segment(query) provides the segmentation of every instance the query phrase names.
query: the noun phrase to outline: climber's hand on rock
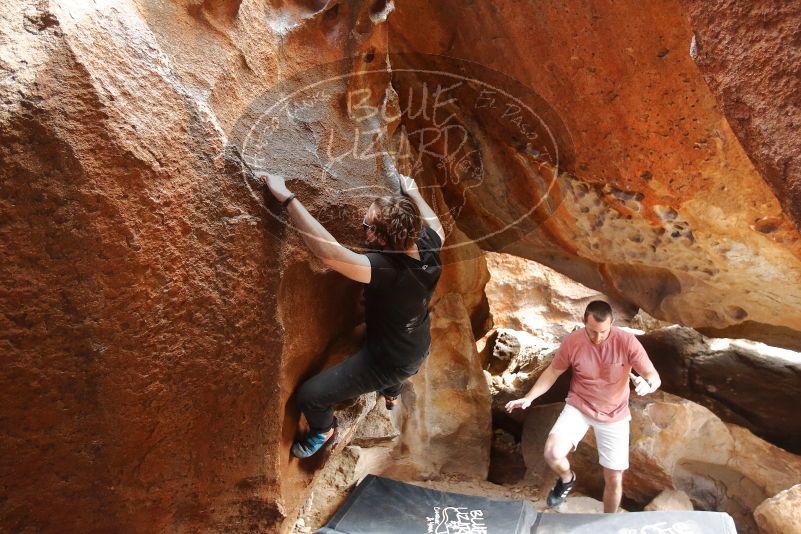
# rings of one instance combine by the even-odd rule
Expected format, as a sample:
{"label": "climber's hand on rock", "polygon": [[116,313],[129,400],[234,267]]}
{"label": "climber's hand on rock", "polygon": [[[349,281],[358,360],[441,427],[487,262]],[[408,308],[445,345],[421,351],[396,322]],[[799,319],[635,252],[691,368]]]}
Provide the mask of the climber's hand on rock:
{"label": "climber's hand on rock", "polygon": [[505,406],[506,412],[511,413],[515,409],[519,408],[525,410],[531,405],[532,401],[526,397],[514,400],[508,402]]}
{"label": "climber's hand on rock", "polygon": [[292,194],[285,185],[285,179],[279,175],[267,173],[257,173],[257,179],[262,183],[266,185],[277,201],[282,202]]}
{"label": "climber's hand on rock", "polygon": [[651,385],[644,377],[634,375],[633,373],[628,373],[635,387],[635,392],[640,396],[646,395],[652,391]]}

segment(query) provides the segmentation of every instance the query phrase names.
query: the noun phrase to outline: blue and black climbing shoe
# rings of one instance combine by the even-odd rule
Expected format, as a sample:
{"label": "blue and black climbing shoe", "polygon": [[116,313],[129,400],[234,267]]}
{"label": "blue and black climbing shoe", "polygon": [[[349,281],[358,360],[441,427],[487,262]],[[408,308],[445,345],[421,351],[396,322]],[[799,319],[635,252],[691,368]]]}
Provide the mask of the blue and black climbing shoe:
{"label": "blue and black climbing shoe", "polygon": [[322,448],[329,441],[336,436],[336,429],[335,427],[329,436],[328,431],[324,432],[309,432],[293,443],[291,450],[292,455],[298,458],[306,458],[312,456]]}

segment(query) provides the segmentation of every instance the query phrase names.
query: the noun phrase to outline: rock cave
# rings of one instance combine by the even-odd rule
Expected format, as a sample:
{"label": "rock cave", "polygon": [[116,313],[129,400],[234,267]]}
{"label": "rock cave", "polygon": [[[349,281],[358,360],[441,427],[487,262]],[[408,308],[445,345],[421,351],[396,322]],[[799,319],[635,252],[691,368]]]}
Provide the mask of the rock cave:
{"label": "rock cave", "polygon": [[[454,0],[9,0],[0,9],[0,126],[2,269],[0,532],[312,532],[324,525],[358,481],[371,473],[440,490],[530,501],[540,511],[553,478],[541,452],[569,388],[567,375],[525,412],[505,413],[503,404],[525,393],[552,360],[562,338],[580,325],[586,303],[600,298],[613,305],[617,325],[635,333],[662,377],[662,387],[650,396],[631,396],[631,440],[622,507],[626,510],[703,510],[729,513],[741,533],[801,533],[801,419],[794,410],[801,387],[801,3],[671,0],[662,2]],[[280,206],[256,179],[258,171],[281,174],[307,208],[339,242],[359,251],[362,218],[372,199],[398,189],[386,172],[386,154],[402,173],[412,176],[446,229],[442,276],[430,304],[431,352],[391,413],[374,393],[335,406],[343,446],[334,454],[299,460],[288,452],[303,420],[292,394],[303,381],[355,351],[365,334],[360,287],[314,258]],[[565,512],[600,512],[603,481],[591,432],[570,458],[581,478]]]}

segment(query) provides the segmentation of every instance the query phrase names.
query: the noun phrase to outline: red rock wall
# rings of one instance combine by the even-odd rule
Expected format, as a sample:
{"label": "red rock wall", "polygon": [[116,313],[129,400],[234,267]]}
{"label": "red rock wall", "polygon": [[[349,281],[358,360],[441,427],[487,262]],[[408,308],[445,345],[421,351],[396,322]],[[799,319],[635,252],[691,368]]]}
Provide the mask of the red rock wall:
{"label": "red rock wall", "polygon": [[[380,104],[389,83],[400,96],[415,80],[387,61],[386,51],[412,49],[479,62],[521,82],[540,96],[538,112],[558,117],[557,142],[565,144],[565,157],[550,202],[508,230],[481,241],[481,247],[535,259],[658,316],[696,326],[773,325],[794,333],[801,327],[799,235],[777,200],[745,153],[687,51],[692,31],[680,4],[542,3],[522,9],[518,2],[398,2],[322,2],[194,0],[73,3],[16,0],[0,11],[3,35],[0,122],[1,327],[0,422],[0,529],[59,531],[287,531],[306,495],[315,467],[289,459],[288,448],[299,419],[289,396],[299,382],[322,365],[357,322],[356,287],[312,263],[299,237],[272,215],[242,162],[285,172],[301,198],[346,243],[353,244],[366,199],[338,193],[367,185],[371,195],[387,186],[379,160],[356,158],[337,168],[323,157],[327,132],[355,129],[344,90],[371,89],[372,104]],[[438,196],[468,238],[478,240],[506,226],[539,199],[541,180],[551,169],[487,116],[457,109],[474,136],[470,146],[479,147],[489,188],[467,191],[468,182],[452,182]],[[253,103],[278,91],[273,86],[315,65],[347,57],[335,73],[355,74],[321,97],[314,115],[302,106],[272,147],[249,155],[237,142],[242,116],[261,111]],[[486,328],[481,289],[486,273],[480,262],[466,262],[442,286],[466,308],[442,314],[442,328],[459,327],[460,338]],[[376,119],[369,125],[393,135],[413,121]],[[443,171],[428,167],[420,181],[432,185]],[[333,149],[347,150],[347,138],[334,138]]]}
{"label": "red rock wall", "polygon": [[[240,157],[227,138],[249,103],[289,72],[373,45],[372,3],[342,5],[333,13],[311,5],[222,2],[55,3],[19,2],[0,13],[0,26],[12,45],[2,49],[4,75],[0,136],[2,231],[1,342],[3,350],[0,481],[0,530],[85,531],[275,531],[303,503],[312,473],[289,462],[288,447],[299,418],[288,399],[296,384],[324,360],[328,344],[357,323],[356,287],[312,264],[299,238],[264,211],[262,195],[245,177]],[[329,190],[298,189],[315,214],[328,205]],[[345,177],[355,184],[375,182],[374,162]],[[339,220],[330,225],[339,236],[356,221]],[[297,154],[308,154],[301,140],[295,139]],[[335,108],[326,121],[342,120]],[[358,44],[350,29],[360,30]]]}
{"label": "red rock wall", "polygon": [[[682,3],[560,2],[445,2],[400,2],[390,18],[390,48],[395,52],[420,51],[440,57],[428,63],[438,69],[451,58],[468,60],[506,74],[531,89],[534,112],[550,122],[562,155],[557,179],[547,176],[553,170],[520,141],[508,123],[505,130],[497,128],[502,109],[493,117],[475,107],[460,110],[459,120],[470,132],[489,182],[469,189],[460,184],[446,184],[445,198],[466,197],[458,223],[469,237],[482,240],[480,246],[537,260],[599,291],[641,307],[657,318],[699,327],[722,329],[748,321],[750,331],[770,342],[773,326],[798,331],[801,327],[801,294],[796,290],[801,274],[801,242],[790,212],[785,213],[768,183],[749,160],[751,144],[741,145],[709,87],[689,53],[693,32]],[[754,43],[750,71],[738,70],[729,79],[770,79],[774,57],[759,64],[759,47]],[[763,115],[757,110],[775,105],[766,92],[754,114],[767,123],[784,108],[781,101],[774,111]],[[547,189],[542,183],[551,182],[550,203],[516,222]],[[782,72],[781,94],[794,94],[787,74],[796,64],[790,61]],[[773,19],[791,35],[793,26],[777,11]],[[415,82],[398,75],[398,93]],[[774,125],[779,129],[795,120],[792,112]],[[735,58],[734,41],[719,42]],[[787,342],[787,335],[778,335],[776,343]],[[748,24],[731,22],[728,26],[745,28]],[[724,20],[734,20],[735,13],[726,13]],[[514,230],[498,231],[514,223]]]}
{"label": "red rock wall", "polygon": [[[801,228],[801,116],[801,5],[797,2],[781,2],[761,1],[739,2],[731,1],[720,2],[686,1],[685,5],[695,40],[692,55],[738,139],[761,174],[770,185],[797,227]],[[765,220],[760,224],[764,231],[769,231],[775,221]]]}

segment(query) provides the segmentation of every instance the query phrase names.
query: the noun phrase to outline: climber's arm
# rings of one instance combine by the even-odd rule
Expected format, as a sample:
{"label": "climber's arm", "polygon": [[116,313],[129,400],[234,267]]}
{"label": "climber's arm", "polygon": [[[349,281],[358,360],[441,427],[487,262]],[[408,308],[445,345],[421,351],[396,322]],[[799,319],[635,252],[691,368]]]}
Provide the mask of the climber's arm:
{"label": "climber's arm", "polygon": [[413,179],[398,172],[391,160],[388,154],[384,154],[384,165],[388,172],[397,179],[400,185],[401,192],[412,199],[416,204],[421,215],[422,222],[437,233],[442,243],[444,243],[445,233],[442,225],[435,212],[423,198],[419,191],[416,183]]}
{"label": "climber's arm", "polygon": [[343,275],[357,282],[364,283],[369,283],[371,278],[371,265],[366,255],[356,253],[343,246],[310,214],[299,200],[295,198],[287,206],[292,221],[301,233],[304,240],[314,255],[318,257],[324,264]]}
{"label": "climber's arm", "polygon": [[403,193],[411,198],[416,204],[421,215],[422,222],[436,232],[439,237],[441,242],[444,243],[445,236],[444,229],[436,214],[433,210],[423,198],[419,191],[415,182],[412,178],[404,175],[399,175],[402,186]]}
{"label": "climber's arm", "polygon": [[[308,212],[299,199],[293,198],[287,205],[287,209],[293,224],[300,232],[311,252],[331,268],[343,275],[355,281],[362,283],[369,283],[371,279],[371,264],[365,255],[356,253],[343,246]],[[286,187],[283,178],[278,175],[258,175],[259,180],[267,185],[274,197],[283,204],[292,194]]]}
{"label": "climber's arm", "polygon": [[511,413],[515,409],[519,408],[526,409],[530,406],[533,401],[547,392],[553,386],[556,381],[567,369],[558,369],[552,362],[538,378],[532,387],[524,397],[514,400],[508,402],[505,406],[506,411]]}

